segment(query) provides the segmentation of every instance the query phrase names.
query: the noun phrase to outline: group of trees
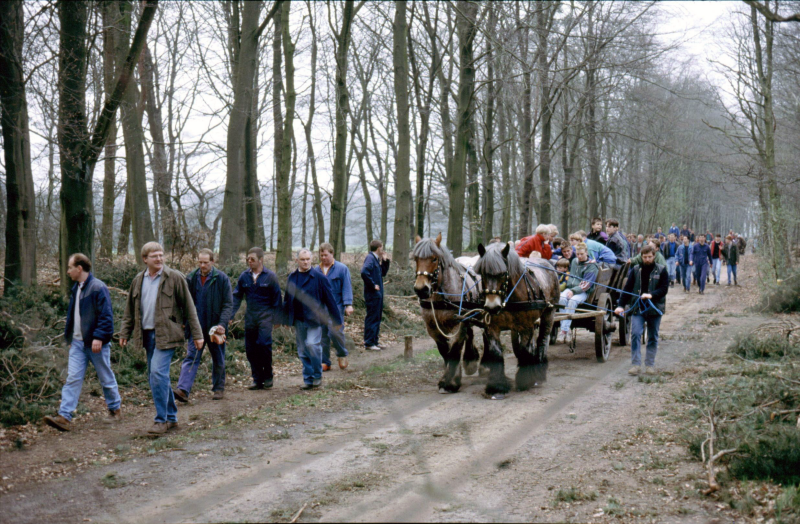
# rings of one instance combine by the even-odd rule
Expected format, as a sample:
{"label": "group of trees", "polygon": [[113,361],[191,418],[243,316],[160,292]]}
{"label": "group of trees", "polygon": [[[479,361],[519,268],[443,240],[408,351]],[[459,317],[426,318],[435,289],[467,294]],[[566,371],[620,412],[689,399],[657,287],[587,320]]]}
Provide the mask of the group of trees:
{"label": "group of trees", "polygon": [[758,235],[778,276],[789,266],[789,246],[800,238],[797,217],[798,183],[792,167],[800,155],[800,107],[797,103],[800,25],[777,1],[736,3],[719,22],[720,59],[711,64],[728,85],[715,85],[705,77],[705,66],[682,57],[658,34],[667,12],[653,2],[364,2],[276,2],[38,1],[0,1],[0,87],[4,152],[0,183],[0,226],[4,226],[5,283],[35,283],[38,256],[65,255],[78,251],[108,259],[156,238],[177,256],[205,245],[216,247],[226,261],[253,244],[276,250],[277,268],[284,269],[294,247],[330,241],[338,252],[378,237],[390,244],[395,258],[405,259],[414,236],[447,231],[447,244],[457,255],[497,236],[508,239],[529,235],[537,223],[556,223],[563,233],[586,227],[591,216],[618,217],[628,232],[648,232],[672,222],[690,223],[696,229],[735,230]]}

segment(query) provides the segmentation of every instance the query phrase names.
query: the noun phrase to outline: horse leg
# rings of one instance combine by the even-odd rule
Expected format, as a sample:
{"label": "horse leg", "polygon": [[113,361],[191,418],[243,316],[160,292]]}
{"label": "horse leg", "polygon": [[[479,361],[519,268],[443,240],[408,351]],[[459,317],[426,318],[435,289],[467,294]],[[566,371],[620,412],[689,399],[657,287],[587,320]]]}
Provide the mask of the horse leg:
{"label": "horse leg", "polygon": [[533,365],[534,371],[535,381],[540,384],[546,381],[546,377],[548,365],[547,351],[549,344],[550,334],[553,328],[555,312],[555,308],[546,308],[543,312],[540,318],[539,331],[533,355],[534,359]]}
{"label": "horse leg", "polygon": [[466,324],[463,329],[465,330],[466,336],[464,349],[463,364],[464,373],[467,375],[473,375],[478,369],[480,356],[474,344],[474,336],[472,327]]}
{"label": "horse leg", "polygon": [[518,367],[515,378],[516,387],[520,391],[525,391],[536,385],[534,369],[533,341],[534,335],[533,330],[525,332],[512,332],[512,341],[515,334],[518,341],[514,348],[515,356],[517,357]]}
{"label": "horse leg", "polygon": [[[459,335],[453,343],[448,349],[447,355],[445,356],[444,371],[443,375],[438,384],[440,393],[455,393],[460,389],[461,383],[461,369],[460,365],[461,349],[465,341],[462,337],[460,332]],[[440,353],[443,351],[440,348]]]}
{"label": "horse leg", "polygon": [[489,375],[487,385],[485,390],[487,395],[504,394],[508,392],[511,388],[510,382],[505,375],[504,365],[503,350],[499,338],[500,334],[499,330],[491,329],[486,328],[483,336],[484,344],[484,353],[482,362],[489,370]]}

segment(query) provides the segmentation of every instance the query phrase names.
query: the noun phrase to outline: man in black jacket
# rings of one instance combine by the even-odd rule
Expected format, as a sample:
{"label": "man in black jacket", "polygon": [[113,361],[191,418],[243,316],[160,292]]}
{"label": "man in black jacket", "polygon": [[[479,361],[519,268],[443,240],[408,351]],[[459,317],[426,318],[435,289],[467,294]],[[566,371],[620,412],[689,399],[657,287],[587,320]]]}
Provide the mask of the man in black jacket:
{"label": "man in black jacket", "polygon": [[606,232],[609,238],[606,244],[606,246],[612,250],[616,258],[616,264],[619,266],[624,265],[630,258],[629,254],[630,250],[629,246],[624,234],[619,228],[619,221],[615,219],[608,219],[606,222]]}
{"label": "man in black jacket", "polygon": [[625,308],[629,302],[636,301],[628,312],[630,314],[632,366],[628,373],[636,376],[640,370],[641,363],[640,346],[645,323],[647,324],[648,334],[645,362],[646,374],[655,375],[655,359],[657,351],[661,318],[665,311],[666,297],[669,290],[669,277],[666,267],[655,263],[655,248],[649,244],[642,249],[641,254],[643,263],[639,266],[635,266],[631,269],[618,306],[614,313],[621,316],[626,314]]}
{"label": "man in black jacket", "polygon": [[[204,247],[198,253],[198,268],[187,275],[190,293],[194,302],[206,345],[212,357],[212,400],[223,400],[225,383],[225,341],[219,344],[214,341],[224,340],[227,327],[231,317],[233,301],[231,284],[227,275],[214,267],[214,252]],[[175,398],[182,402],[187,402],[201,361],[203,349],[197,349],[187,328],[188,348],[187,353],[181,367],[181,371],[177,386],[173,391]],[[213,327],[215,336],[213,341],[211,331]]]}
{"label": "man in black jacket", "polygon": [[367,309],[365,320],[364,337],[365,349],[372,351],[379,351],[385,348],[379,342],[380,327],[383,305],[383,278],[388,272],[390,261],[383,251],[383,243],[379,240],[372,240],[369,245],[370,252],[365,258],[361,271],[361,276],[364,283],[364,297]]}

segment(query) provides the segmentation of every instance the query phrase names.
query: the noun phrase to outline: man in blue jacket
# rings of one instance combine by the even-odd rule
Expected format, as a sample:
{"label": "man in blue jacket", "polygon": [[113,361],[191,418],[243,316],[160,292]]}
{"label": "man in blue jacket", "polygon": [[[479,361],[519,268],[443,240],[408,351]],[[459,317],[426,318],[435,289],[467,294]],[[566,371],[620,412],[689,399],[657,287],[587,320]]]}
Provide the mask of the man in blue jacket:
{"label": "man in blue jacket", "polygon": [[679,247],[674,233],[670,232],[668,241],[661,244],[660,248],[665,259],[666,259],[669,279],[669,285],[673,286],[676,279],[677,252]]}
{"label": "man in blue jacket", "polygon": [[245,316],[245,345],[246,355],[250,364],[253,382],[248,389],[253,390],[260,390],[273,387],[272,346],[272,336],[273,324],[280,321],[282,317],[281,289],[276,274],[263,266],[264,250],[258,247],[253,247],[248,252],[246,258],[249,268],[240,275],[236,288],[233,292],[233,304],[232,319],[239,309],[243,300],[248,301]]}
{"label": "man in blue jacket", "polygon": [[[332,292],[341,316],[350,316],[353,312],[353,297],[350,272],[346,265],[335,260],[332,245],[328,243],[322,243],[319,250],[320,261],[319,268],[328,278]],[[347,359],[348,353],[344,343],[344,328],[343,324],[338,336],[330,336],[331,325],[327,324],[323,326],[322,341],[322,371],[328,371],[331,367],[330,348],[332,343],[335,348],[340,369],[345,369],[348,365]]]}
{"label": "man in blue jacket", "polygon": [[689,292],[691,284],[691,263],[693,258],[692,251],[688,236],[682,236],[683,242],[678,248],[676,256],[677,262],[680,269],[679,271],[685,292]]}
{"label": "man in blue jacket", "polygon": [[284,312],[287,325],[295,326],[298,355],[302,363],[304,384],[300,389],[307,390],[318,388],[322,381],[322,349],[321,342],[323,326],[331,324],[333,328],[331,334],[338,338],[343,321],[339,308],[334,298],[328,278],[318,269],[311,267],[311,251],[303,247],[298,253],[297,258],[298,268],[289,275],[284,301]]}
{"label": "man in blue jacket", "polygon": [[674,234],[676,239],[678,238],[680,234],[680,230],[676,225],[675,223],[672,223],[672,226],[669,228],[668,233],[670,234]]}
{"label": "man in blue jacket", "polygon": [[712,262],[712,256],[709,247],[705,242],[706,238],[704,235],[697,235],[697,241],[692,249],[692,259],[689,264],[694,266],[695,279],[699,287],[699,292],[702,296],[704,293],[709,267]]}
{"label": "man in blue jacket", "polygon": [[66,343],[70,344],[67,379],[62,391],[62,398],[58,415],[44,417],[45,422],[59,431],[70,431],[72,414],[76,409],[89,361],[93,364],[103,391],[109,413],[106,422],[115,422],[121,418],[121,400],[116,379],[110,365],[110,343],[114,330],[112,304],[107,286],[91,274],[92,263],[87,256],[77,252],[68,259],[67,275],[76,283],[72,286],[65,330]]}
{"label": "man in blue jacket", "polygon": [[[224,398],[225,378],[225,343],[218,344],[213,341],[210,332],[213,327],[220,337],[224,337],[232,312],[232,293],[230,281],[227,275],[214,267],[214,252],[207,248],[202,248],[198,254],[198,268],[190,273],[186,278],[191,296],[194,302],[204,338],[212,359],[212,400],[220,400]],[[180,376],[177,386],[173,391],[175,398],[183,403],[187,402],[201,361],[203,349],[197,349],[189,330],[187,328],[188,347],[186,356],[182,364]]]}
{"label": "man in blue jacket", "polygon": [[379,342],[380,325],[382,316],[383,302],[383,278],[388,272],[390,261],[385,255],[382,242],[378,240],[372,240],[369,245],[370,253],[366,256],[361,271],[361,276],[364,283],[364,296],[366,304],[366,312],[364,334],[364,342],[366,350],[379,351],[385,348]]}

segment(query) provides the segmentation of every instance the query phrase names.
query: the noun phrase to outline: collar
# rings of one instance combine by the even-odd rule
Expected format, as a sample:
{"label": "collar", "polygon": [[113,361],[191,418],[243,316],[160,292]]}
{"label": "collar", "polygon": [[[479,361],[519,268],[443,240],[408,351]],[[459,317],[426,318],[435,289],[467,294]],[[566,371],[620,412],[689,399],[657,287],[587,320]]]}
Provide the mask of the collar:
{"label": "collar", "polygon": [[149,278],[151,281],[154,280],[160,276],[161,276],[164,270],[164,267],[163,267],[153,276],[150,275],[149,270],[145,269],[145,277]]}

